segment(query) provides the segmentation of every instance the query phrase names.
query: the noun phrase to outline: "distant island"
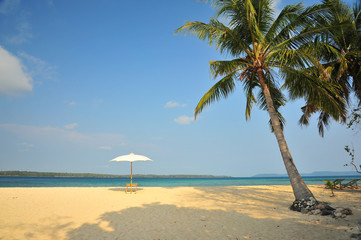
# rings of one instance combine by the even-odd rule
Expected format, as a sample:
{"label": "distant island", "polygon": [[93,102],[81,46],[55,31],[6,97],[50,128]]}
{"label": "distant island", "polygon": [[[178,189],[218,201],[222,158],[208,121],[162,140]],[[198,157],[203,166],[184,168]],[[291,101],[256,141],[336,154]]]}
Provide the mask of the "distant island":
{"label": "distant island", "polygon": [[[336,176],[359,176],[361,175],[356,172],[352,171],[334,172],[336,171],[315,171],[317,172],[307,173],[301,173],[301,176],[304,177],[311,177]],[[288,177],[288,175],[286,174],[274,174],[270,173],[272,174],[258,174],[251,177]]]}
{"label": "distant island", "polygon": [[[110,178],[128,178],[131,176],[129,175],[119,175],[105,174],[83,173],[66,173],[46,172],[24,171],[0,171],[0,176],[16,176],[39,177],[87,177]],[[224,176],[204,175],[159,175],[149,174],[145,175],[141,174],[133,174],[133,178],[232,178],[229,176]]]}
{"label": "distant island", "polygon": [[[36,177],[80,177],[80,178],[84,177],[111,178],[130,178],[130,175],[122,175],[106,174],[84,173],[69,173],[47,172],[25,171],[0,171],[0,176],[13,176]],[[181,174],[167,175],[145,174],[133,174],[133,178],[233,178],[230,176],[225,176],[203,175],[197,175]],[[301,176],[306,177],[312,177],[335,176],[333,177],[342,176],[359,176],[361,175],[353,171],[336,172],[330,171],[316,171],[318,172],[306,173],[301,173]],[[254,178],[271,178],[288,177],[288,174],[275,174],[271,173],[269,174],[257,174],[251,177]]]}

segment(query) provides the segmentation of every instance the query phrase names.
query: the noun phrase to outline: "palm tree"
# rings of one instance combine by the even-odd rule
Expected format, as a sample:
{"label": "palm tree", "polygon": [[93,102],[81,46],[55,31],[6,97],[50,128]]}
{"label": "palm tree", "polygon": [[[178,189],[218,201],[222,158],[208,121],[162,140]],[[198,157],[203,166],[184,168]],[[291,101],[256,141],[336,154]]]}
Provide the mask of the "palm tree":
{"label": "palm tree", "polygon": [[[225,53],[234,58],[233,60],[215,61],[210,62],[211,75],[215,78],[221,77],[219,81],[201,98],[195,110],[195,118],[208,105],[221,98],[229,96],[234,90],[238,81],[243,85],[246,97],[246,119],[250,117],[253,105],[258,103],[261,108],[268,111],[270,118],[270,123],[277,140],[279,147],[293,190],[296,201],[307,200],[314,196],[302,179],[296,167],[286,142],[283,132],[284,120],[278,109],[286,103],[286,99],[279,86],[277,70],[297,74],[304,74],[304,79],[290,82],[287,86],[296,89],[301,89],[303,96],[319,96],[312,98],[318,106],[328,112],[332,118],[339,120],[341,115],[336,109],[342,108],[342,100],[332,85],[318,77],[306,74],[301,71],[314,65],[314,56],[300,48],[315,38],[315,34],[320,33],[323,29],[319,29],[317,21],[320,17],[329,18],[326,5],[316,5],[306,8],[300,4],[287,6],[281,11],[276,19],[273,18],[272,2],[268,0],[214,0],[210,1],[217,10],[217,18],[211,18],[208,24],[200,22],[189,22],[175,31],[195,35],[202,40],[208,40],[209,45],[214,45],[221,53]],[[259,95],[255,98],[255,92],[259,88]]]}
{"label": "palm tree", "polygon": [[[352,92],[357,100],[357,104],[361,107],[361,4],[360,0],[357,1],[353,9],[338,0],[324,0],[324,4],[329,5],[329,10],[330,18],[321,18],[317,21],[327,30],[317,36],[314,42],[307,43],[304,47],[308,52],[314,56],[314,61],[318,63],[308,69],[306,73],[321,77],[326,81],[338,86],[339,95],[350,105],[350,96]],[[307,125],[312,114],[318,112],[320,113],[318,126],[320,135],[323,136],[324,132],[324,126],[328,126],[330,116],[318,106],[312,99],[307,97],[306,102],[308,103],[302,108],[303,114],[300,120],[300,124]],[[296,78],[302,76],[284,71],[284,75],[288,75],[286,82],[286,86],[290,83],[290,95],[295,98],[300,97],[301,92],[294,92],[291,83]],[[346,121],[346,113],[344,110],[341,115],[342,122]]]}

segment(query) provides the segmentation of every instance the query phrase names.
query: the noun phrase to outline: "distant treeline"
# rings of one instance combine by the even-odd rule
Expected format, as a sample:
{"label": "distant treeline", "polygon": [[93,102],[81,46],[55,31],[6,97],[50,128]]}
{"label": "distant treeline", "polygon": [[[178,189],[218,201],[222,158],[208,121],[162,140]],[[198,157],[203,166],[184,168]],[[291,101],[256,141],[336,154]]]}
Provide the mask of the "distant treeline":
{"label": "distant treeline", "polygon": [[[131,176],[129,175],[120,175],[104,174],[82,173],[66,173],[44,172],[22,171],[0,171],[0,176],[17,176],[40,177],[87,177],[110,178],[126,178]],[[148,175],[136,174],[132,176],[135,178],[230,178],[230,176],[224,176],[202,175],[152,175],[154,174]]]}

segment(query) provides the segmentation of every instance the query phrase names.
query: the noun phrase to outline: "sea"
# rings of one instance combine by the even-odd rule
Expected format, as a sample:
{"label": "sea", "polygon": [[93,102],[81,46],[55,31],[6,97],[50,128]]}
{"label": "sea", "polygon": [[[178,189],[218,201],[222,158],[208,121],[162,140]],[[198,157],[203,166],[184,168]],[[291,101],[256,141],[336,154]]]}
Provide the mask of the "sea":
{"label": "sea", "polygon": [[[137,183],[139,187],[200,187],[223,186],[245,186],[268,185],[289,185],[290,183],[288,177],[261,177],[257,178],[253,177],[228,177],[226,178],[133,178],[133,183]],[[29,177],[7,176],[0,176],[0,187],[120,187],[125,186],[126,183],[130,183],[130,178],[108,178],[86,177]],[[323,176],[321,177],[303,177],[306,184],[311,185],[325,184],[324,179],[332,180],[337,179],[345,179],[344,182],[346,182],[356,178],[351,176]]]}

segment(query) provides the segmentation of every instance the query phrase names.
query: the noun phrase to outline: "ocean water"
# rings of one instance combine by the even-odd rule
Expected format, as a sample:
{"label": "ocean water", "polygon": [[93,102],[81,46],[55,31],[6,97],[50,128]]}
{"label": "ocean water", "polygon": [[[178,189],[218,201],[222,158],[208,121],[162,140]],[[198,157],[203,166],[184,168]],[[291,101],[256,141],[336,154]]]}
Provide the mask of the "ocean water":
{"label": "ocean water", "polygon": [[[137,183],[139,187],[161,187],[198,186],[237,186],[272,185],[289,185],[290,183],[287,177],[272,178],[268,177],[266,178],[133,178],[133,183]],[[130,178],[90,178],[68,177],[10,177],[0,176],[0,187],[121,187],[130,182]],[[304,181],[309,185],[320,184],[324,184],[323,179],[333,180],[339,178],[345,178],[344,182],[356,178],[348,176],[347,177],[323,176],[321,177],[303,177]]]}

